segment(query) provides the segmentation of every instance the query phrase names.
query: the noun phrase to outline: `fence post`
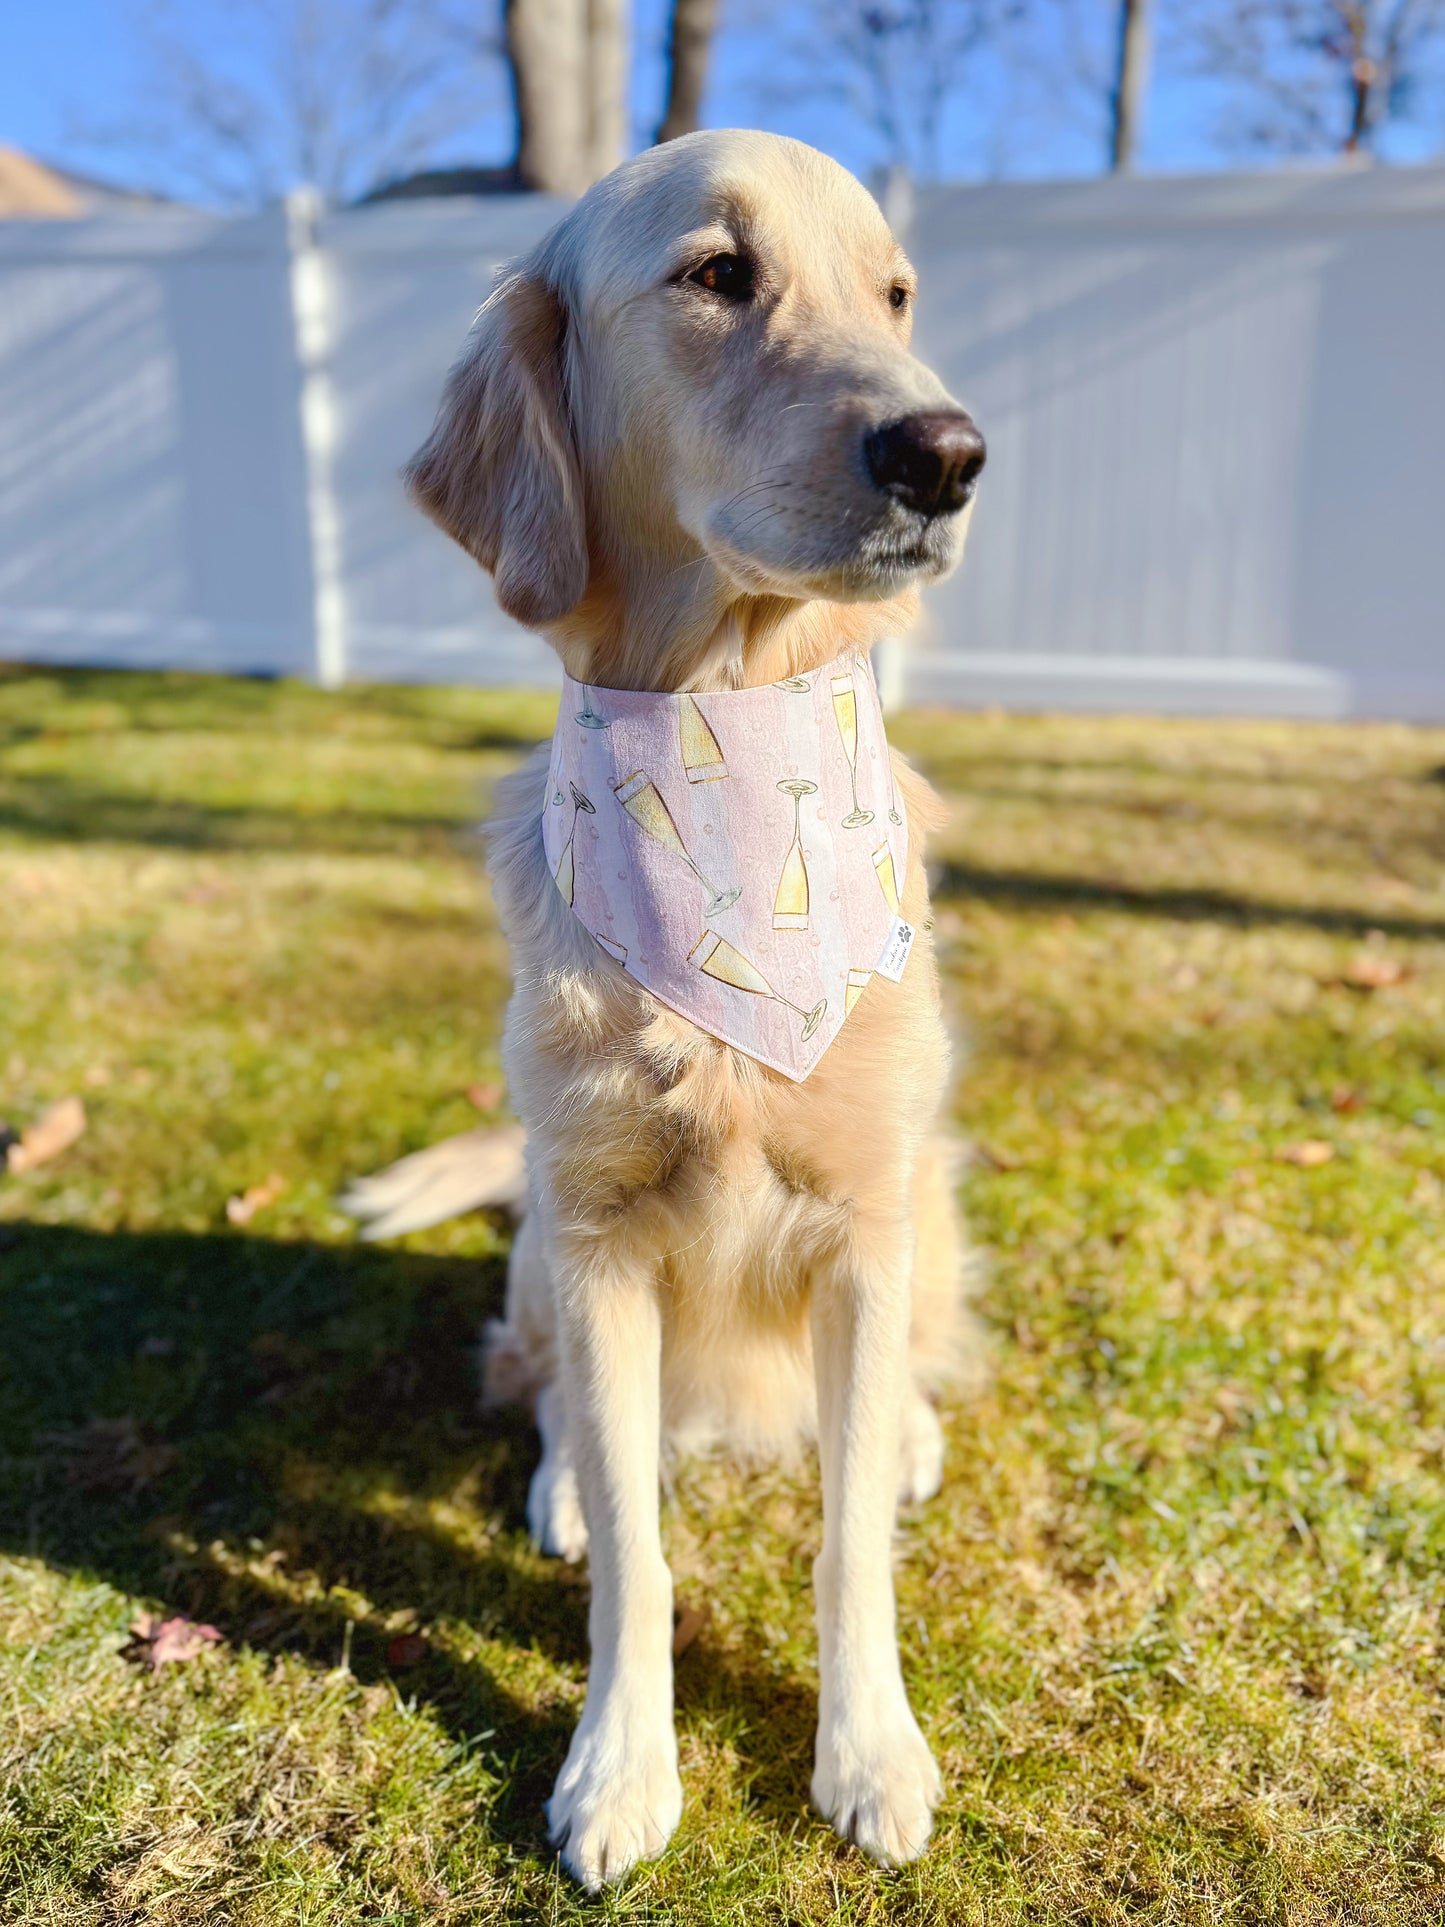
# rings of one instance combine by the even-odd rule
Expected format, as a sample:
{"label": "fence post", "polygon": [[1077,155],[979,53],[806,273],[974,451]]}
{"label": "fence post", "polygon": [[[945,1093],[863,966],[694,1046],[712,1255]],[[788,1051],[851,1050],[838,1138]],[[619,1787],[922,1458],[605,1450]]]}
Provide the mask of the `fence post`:
{"label": "fence post", "polygon": [[305,467],[312,588],[315,675],[322,687],[338,687],[346,680],[347,644],[341,545],[341,524],[334,469],[337,411],[329,364],[331,341],[330,285],[325,258],[319,244],[318,229],[323,203],[314,189],[301,189],[286,197],[286,221],[293,334],[299,372],[300,433]]}

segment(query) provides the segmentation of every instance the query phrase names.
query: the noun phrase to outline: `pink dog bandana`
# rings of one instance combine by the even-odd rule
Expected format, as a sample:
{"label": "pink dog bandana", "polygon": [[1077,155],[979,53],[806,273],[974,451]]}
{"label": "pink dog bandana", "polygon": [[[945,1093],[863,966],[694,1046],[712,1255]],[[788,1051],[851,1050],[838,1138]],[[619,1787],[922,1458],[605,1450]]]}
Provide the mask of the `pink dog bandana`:
{"label": "pink dog bandana", "polygon": [[895,788],[876,685],[867,659],[849,655],[807,674],[759,688],[689,695],[600,689],[565,678],[542,821],[545,851],[558,890],[591,935],[648,991],[702,1029],[797,1081],[805,1080],[877,972],[899,979],[914,933],[901,919],[899,898],[908,849],[904,800]]}

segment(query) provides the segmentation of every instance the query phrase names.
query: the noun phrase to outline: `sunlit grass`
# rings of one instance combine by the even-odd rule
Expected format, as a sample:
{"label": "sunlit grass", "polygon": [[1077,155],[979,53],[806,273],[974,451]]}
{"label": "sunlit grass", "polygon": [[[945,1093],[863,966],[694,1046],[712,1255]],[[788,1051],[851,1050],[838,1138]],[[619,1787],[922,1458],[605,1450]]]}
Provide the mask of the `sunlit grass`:
{"label": "sunlit grass", "polygon": [[[956,1105],[980,1152],[967,1183],[995,1373],[987,1395],[951,1412],[948,1484],[899,1531],[900,1610],[911,1689],[950,1783],[935,1846],[920,1866],[890,1877],[860,1864],[806,1808],[815,1687],[808,1574],[819,1519],[813,1476],[688,1468],[665,1511],[678,1592],[713,1615],[677,1671],[687,1815],[671,1852],[597,1906],[578,1900],[546,1853],[539,1811],[576,1714],[584,1672],[586,1587],[527,1548],[520,1510],[535,1451],[525,1421],[477,1415],[470,1346],[500,1294],[504,1228],[474,1218],[382,1251],[356,1247],[331,1201],[344,1178],[478,1120],[467,1086],[494,1084],[507,966],[471,829],[497,778],[550,722],[546,699],[470,691],[320,691],[199,678],[17,672],[0,679],[0,1116],[19,1126],[67,1091],[85,1097],[91,1128],[64,1158],[0,1185],[0,1687],[0,1918],[80,1927],[544,1921],[944,1923],[1425,1922],[1445,1918],[1445,780],[1445,732],[914,714],[894,732],[950,795],[937,909],[951,1005],[971,1039]],[[213,1620],[224,1645],[152,1679],[118,1657],[140,1606]],[[226,1200],[278,1173],[286,1187],[241,1230],[227,1223]],[[1348,981],[1361,956],[1399,964],[1400,980],[1370,990]],[[1281,1158],[1307,1139],[1330,1147],[1315,1167]]]}

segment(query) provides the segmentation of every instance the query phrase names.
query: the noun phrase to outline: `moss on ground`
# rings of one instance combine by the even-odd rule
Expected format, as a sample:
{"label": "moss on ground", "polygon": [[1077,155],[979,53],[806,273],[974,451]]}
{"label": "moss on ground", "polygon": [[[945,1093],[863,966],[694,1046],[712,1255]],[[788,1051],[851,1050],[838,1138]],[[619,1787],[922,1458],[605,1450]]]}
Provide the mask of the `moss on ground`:
{"label": "moss on ground", "polygon": [[[913,714],[895,732],[953,800],[936,904],[951,998],[973,1039],[957,1107],[980,1152],[967,1184],[996,1371],[987,1396],[951,1412],[948,1484],[899,1531],[906,1670],[950,1789],[928,1859],[894,1876],[861,1865],[806,1808],[815,1689],[807,1573],[818,1524],[813,1478],[689,1468],[665,1513],[680,1594],[713,1614],[677,1671],[687,1815],[670,1853],[596,1906],[580,1900],[546,1856],[539,1811],[581,1699],[586,1587],[529,1551],[520,1523],[534,1447],[525,1423],[477,1415],[470,1346],[502,1288],[503,1228],[477,1217],[383,1250],[355,1246],[331,1199],[344,1178],[478,1120],[466,1087],[493,1085],[507,966],[471,830],[494,781],[549,724],[547,700],[483,692],[311,689],[177,676],[16,672],[0,676],[0,1115],[19,1125],[67,1091],[85,1096],[91,1128],[53,1165],[0,1182],[0,1761],[0,1917],[69,1926],[619,1921],[700,1923],[1402,1923],[1445,1918],[1445,1379],[1445,732]],[[151,1677],[118,1657],[139,1608],[183,1611],[222,1628],[218,1650]],[[286,1188],[239,1229],[225,1203],[276,1172]],[[1288,1162],[1302,1142],[1328,1145],[1326,1162]]]}

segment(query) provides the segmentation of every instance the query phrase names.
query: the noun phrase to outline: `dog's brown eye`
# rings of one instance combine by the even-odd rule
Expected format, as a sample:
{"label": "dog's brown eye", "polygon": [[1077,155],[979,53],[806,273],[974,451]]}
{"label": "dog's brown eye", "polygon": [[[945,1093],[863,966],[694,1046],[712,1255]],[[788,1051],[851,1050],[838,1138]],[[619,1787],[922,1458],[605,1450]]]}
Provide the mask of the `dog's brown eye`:
{"label": "dog's brown eye", "polygon": [[902,311],[907,307],[910,299],[910,291],[904,284],[895,284],[890,288],[888,297],[890,304],[895,310]]}
{"label": "dog's brown eye", "polygon": [[708,291],[734,301],[746,301],[751,299],[754,291],[754,271],[752,262],[745,257],[735,254],[723,253],[711,257],[688,276],[689,280]]}

